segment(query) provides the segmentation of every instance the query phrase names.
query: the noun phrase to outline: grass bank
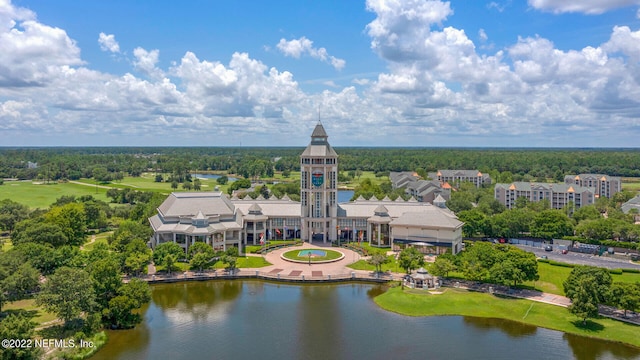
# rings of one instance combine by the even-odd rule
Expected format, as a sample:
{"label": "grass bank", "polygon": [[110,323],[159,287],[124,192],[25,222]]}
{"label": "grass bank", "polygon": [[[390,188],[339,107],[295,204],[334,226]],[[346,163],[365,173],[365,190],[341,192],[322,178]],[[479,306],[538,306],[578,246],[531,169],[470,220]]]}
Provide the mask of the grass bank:
{"label": "grass bank", "polygon": [[[564,291],[562,283],[567,279],[572,269],[573,268],[569,267],[554,265],[542,262],[538,262],[538,266],[539,280],[534,282],[533,281],[525,282],[524,285],[540,291],[564,296]],[[613,282],[624,282],[633,283],[640,282],[640,274],[634,273],[624,273],[620,274],[611,274]]]}
{"label": "grass bank", "polygon": [[9,199],[25,205],[33,209],[37,208],[46,209],[57,199],[63,196],[74,196],[78,197],[86,195],[90,195],[97,199],[109,202],[109,200],[106,196],[106,189],[71,183],[51,183],[47,184],[28,181],[6,181],[0,188],[0,199]]}
{"label": "grass bank", "polygon": [[640,339],[638,335],[640,327],[605,318],[600,318],[588,321],[586,326],[582,326],[582,321],[570,313],[566,308],[527,300],[493,296],[489,294],[472,292],[460,289],[444,288],[442,294],[433,294],[419,290],[404,289],[396,287],[373,299],[380,307],[386,310],[408,316],[432,316],[455,315],[491,318],[500,318],[573,334],[629,344],[640,348]]}

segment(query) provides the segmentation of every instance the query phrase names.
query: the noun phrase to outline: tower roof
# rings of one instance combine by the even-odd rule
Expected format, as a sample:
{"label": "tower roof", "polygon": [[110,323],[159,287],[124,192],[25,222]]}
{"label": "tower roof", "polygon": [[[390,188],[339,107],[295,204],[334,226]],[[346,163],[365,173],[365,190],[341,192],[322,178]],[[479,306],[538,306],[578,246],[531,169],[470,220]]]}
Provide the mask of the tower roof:
{"label": "tower roof", "polygon": [[318,122],[318,123],[314,129],[311,136],[314,137],[328,137],[328,136],[321,122]]}
{"label": "tower roof", "polygon": [[318,122],[312,133],[311,137],[311,141],[301,156],[308,157],[337,157],[337,153],[335,151],[328,142],[328,136],[321,122]]}

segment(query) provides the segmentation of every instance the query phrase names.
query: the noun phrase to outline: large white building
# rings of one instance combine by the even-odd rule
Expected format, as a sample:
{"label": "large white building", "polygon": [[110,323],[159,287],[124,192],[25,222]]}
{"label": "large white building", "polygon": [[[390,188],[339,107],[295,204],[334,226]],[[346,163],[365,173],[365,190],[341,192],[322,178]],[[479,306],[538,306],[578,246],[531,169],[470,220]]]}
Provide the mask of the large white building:
{"label": "large white building", "polygon": [[338,155],[328,143],[328,137],[322,124],[318,123],[313,131],[310,143],[301,155],[300,202],[292,201],[286,196],[281,199],[259,197],[255,199],[229,198],[221,192],[174,192],[157,208],[158,214],[148,219],[154,232],[150,242],[152,248],[163,242],[175,242],[187,251],[189,246],[199,241],[208,244],[216,250],[225,250],[231,246],[238,247],[242,254],[246,245],[259,245],[261,240],[299,238],[307,242],[365,241],[374,246],[400,248],[406,246],[414,246],[426,253],[443,253],[449,250],[455,254],[462,249],[462,224],[449,209],[412,199],[408,201],[372,198],[368,200],[360,198],[355,201],[338,204],[337,199]]}

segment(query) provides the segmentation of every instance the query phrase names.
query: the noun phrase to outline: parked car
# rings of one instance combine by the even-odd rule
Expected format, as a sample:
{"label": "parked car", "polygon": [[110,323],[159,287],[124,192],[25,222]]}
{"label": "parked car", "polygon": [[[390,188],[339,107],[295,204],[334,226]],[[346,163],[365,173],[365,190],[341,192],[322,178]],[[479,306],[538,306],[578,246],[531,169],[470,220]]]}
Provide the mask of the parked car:
{"label": "parked car", "polygon": [[552,246],[550,245],[546,245],[544,249],[545,251],[549,251],[549,252],[553,250]]}

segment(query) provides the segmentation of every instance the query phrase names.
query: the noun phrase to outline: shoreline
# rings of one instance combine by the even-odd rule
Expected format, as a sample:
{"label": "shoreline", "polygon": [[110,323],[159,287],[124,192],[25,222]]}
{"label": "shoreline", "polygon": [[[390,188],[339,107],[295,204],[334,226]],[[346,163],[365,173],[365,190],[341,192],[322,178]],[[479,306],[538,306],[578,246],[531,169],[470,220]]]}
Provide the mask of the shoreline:
{"label": "shoreline", "polygon": [[[506,295],[496,295],[446,287],[441,294],[407,292],[399,287],[395,287],[372,299],[383,310],[406,316],[418,317],[439,316],[464,316],[505,320],[575,335],[626,345],[640,350],[640,339],[636,334],[640,330],[640,326],[620,321],[614,318],[602,317],[587,320],[587,326],[602,328],[597,330],[575,326],[582,321],[565,308],[560,306],[524,299],[510,297]],[[406,303],[410,303],[413,311],[407,311]],[[599,331],[603,334],[599,336],[592,335],[595,331]],[[637,342],[626,341],[625,338],[633,339]],[[475,311],[481,307],[483,311]],[[523,317],[519,315],[525,313]]]}

